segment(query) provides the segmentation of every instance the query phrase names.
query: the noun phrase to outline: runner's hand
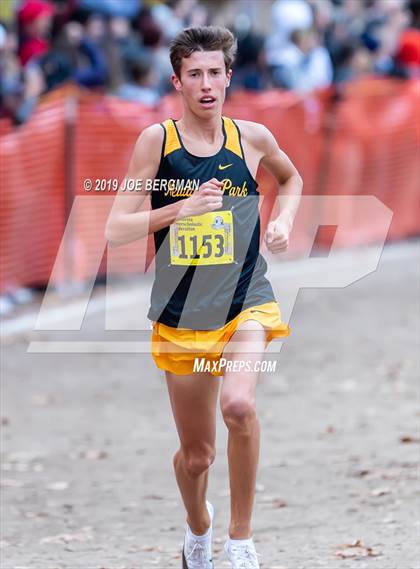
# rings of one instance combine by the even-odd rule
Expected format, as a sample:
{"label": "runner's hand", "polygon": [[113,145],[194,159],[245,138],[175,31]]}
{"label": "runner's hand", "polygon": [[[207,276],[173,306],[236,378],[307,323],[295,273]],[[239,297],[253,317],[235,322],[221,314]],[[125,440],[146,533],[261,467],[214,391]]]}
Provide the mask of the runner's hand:
{"label": "runner's hand", "polygon": [[200,215],[220,208],[223,204],[223,183],[215,178],[212,179],[202,184],[190,197],[186,199],[184,204],[178,215],[178,219],[194,215]]}
{"label": "runner's hand", "polygon": [[284,251],[288,248],[289,240],[290,229],[285,221],[271,221],[268,225],[265,235],[265,242],[270,252],[275,254]]}

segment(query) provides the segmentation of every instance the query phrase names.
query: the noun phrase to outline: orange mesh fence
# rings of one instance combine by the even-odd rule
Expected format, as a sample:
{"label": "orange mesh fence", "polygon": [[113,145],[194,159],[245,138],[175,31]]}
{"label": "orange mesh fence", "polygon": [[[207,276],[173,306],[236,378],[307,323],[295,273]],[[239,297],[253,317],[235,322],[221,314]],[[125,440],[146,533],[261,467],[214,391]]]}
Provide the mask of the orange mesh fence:
{"label": "orange mesh fence", "polygon": [[[0,234],[2,244],[0,293],[17,286],[46,283],[51,275],[53,285],[74,281],[82,282],[106,271],[108,265],[115,273],[142,273],[153,259],[152,236],[118,248],[106,248],[104,229],[114,193],[109,191],[95,191],[96,180],[123,180],[136,137],[147,125],[181,115],[181,101],[176,95],[167,96],[157,109],[148,109],[136,104],[67,87],[50,94],[28,123],[12,131],[5,124],[0,130],[1,197]],[[271,91],[261,94],[235,93],[226,100],[224,115],[263,123],[273,132],[280,146],[292,159],[304,179],[306,195],[375,195],[394,211],[394,216],[389,236],[394,239],[418,233],[419,169],[417,154],[419,140],[418,119],[419,83],[375,79],[350,85],[339,100],[333,99],[329,91],[309,95],[303,98],[289,92]],[[346,218],[346,231],[337,234],[342,246],[373,242],[380,237],[375,219],[360,221],[347,200],[344,211],[330,211],[343,206],[336,200],[323,200],[318,208],[301,207],[293,231],[294,251],[305,250],[313,235],[305,229],[321,218]],[[275,213],[276,183],[261,169],[257,178],[260,185],[262,228]],[[93,189],[88,193],[83,186],[86,179],[92,180]],[[66,226],[66,241],[61,243]]]}
{"label": "orange mesh fence", "polygon": [[47,283],[48,281],[65,225],[65,190],[64,186],[65,156],[64,105],[62,101],[40,108],[30,121],[17,130],[1,137],[0,142],[1,190],[0,225],[1,254],[0,259],[0,293],[22,285]]}
{"label": "orange mesh fence", "polygon": [[0,136],[11,133],[13,129],[13,125],[11,120],[9,119],[4,118],[0,119]]}
{"label": "orange mesh fence", "polygon": [[[228,105],[228,115],[235,116],[262,123],[272,132],[284,152],[290,156],[304,180],[305,186],[305,195],[317,194],[318,176],[322,138],[322,127],[324,112],[324,103],[322,99],[314,95],[309,96],[304,99],[291,92],[270,91],[261,95],[257,94],[250,96],[245,93],[238,95],[238,104],[233,105],[232,112]],[[260,167],[257,177],[260,192],[263,196],[261,208],[261,240],[269,220],[279,213],[276,197],[278,193],[275,179],[265,170]],[[301,208],[300,212],[298,230],[293,234],[295,252],[307,250],[307,241],[313,238],[308,235],[304,229],[309,223],[313,213],[307,208]],[[243,108],[247,108],[247,115],[243,117]]]}
{"label": "orange mesh fence", "polygon": [[[373,79],[350,84],[331,115],[330,136],[326,138],[324,167],[327,171],[324,177],[325,183],[320,185],[317,194],[354,196],[370,194],[375,196],[395,213],[387,237],[394,239],[419,233],[419,196],[420,164],[418,155],[419,143],[419,105],[420,83]],[[339,213],[350,221],[347,225],[347,230],[336,234],[340,245],[361,244],[381,239],[380,226],[372,218],[366,223],[359,223],[350,200],[346,200],[345,210]],[[335,206],[324,200],[325,208]]]}

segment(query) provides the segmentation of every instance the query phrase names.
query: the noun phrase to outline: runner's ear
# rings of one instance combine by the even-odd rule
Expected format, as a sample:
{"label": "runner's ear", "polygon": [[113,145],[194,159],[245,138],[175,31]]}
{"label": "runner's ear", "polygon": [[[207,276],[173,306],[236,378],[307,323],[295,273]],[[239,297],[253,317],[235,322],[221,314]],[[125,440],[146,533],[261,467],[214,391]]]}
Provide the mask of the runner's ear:
{"label": "runner's ear", "polygon": [[180,80],[176,74],[172,74],[171,79],[173,85],[176,90],[176,91],[181,92],[182,90],[182,84]]}
{"label": "runner's ear", "polygon": [[226,74],[227,77],[226,82],[226,87],[229,87],[230,85],[231,78],[232,74],[232,69],[229,69]]}

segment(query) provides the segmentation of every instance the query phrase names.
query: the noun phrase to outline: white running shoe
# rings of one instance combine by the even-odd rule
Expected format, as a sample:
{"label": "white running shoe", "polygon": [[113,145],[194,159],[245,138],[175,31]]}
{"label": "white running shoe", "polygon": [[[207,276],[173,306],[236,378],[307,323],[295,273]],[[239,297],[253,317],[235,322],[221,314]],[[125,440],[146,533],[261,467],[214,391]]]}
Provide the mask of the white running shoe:
{"label": "white running shoe", "polygon": [[238,540],[234,540],[228,539],[225,544],[224,547],[225,554],[232,565],[232,569],[260,569],[258,558],[252,538],[248,540],[243,540],[243,543],[238,543]]}
{"label": "white running shoe", "polygon": [[212,524],[214,513],[214,508],[210,502],[206,501],[207,509],[210,515],[211,525],[205,537],[201,538],[196,538],[188,527],[185,536],[183,551],[182,553],[183,569],[214,569],[212,558]]}

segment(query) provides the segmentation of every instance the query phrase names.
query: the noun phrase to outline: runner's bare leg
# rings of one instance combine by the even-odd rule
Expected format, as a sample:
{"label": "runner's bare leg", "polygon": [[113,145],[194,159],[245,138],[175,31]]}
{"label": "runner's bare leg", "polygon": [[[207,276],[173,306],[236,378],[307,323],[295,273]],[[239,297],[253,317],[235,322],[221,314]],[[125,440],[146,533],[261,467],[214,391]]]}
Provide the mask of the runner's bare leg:
{"label": "runner's bare leg", "polygon": [[195,535],[203,535],[210,526],[210,518],[205,504],[209,469],[215,457],[216,421],[216,410],[220,378],[213,376],[209,373],[196,373],[189,375],[177,375],[166,371],[166,378],[171,405],[180,441],[180,448],[174,456],[174,467],[177,481],[187,513],[187,522]]}
{"label": "runner's bare leg", "polygon": [[[256,388],[259,372],[249,371],[233,372],[225,372],[221,393],[221,408],[224,420],[228,428],[228,454],[231,500],[231,518],[229,530],[229,536],[233,539],[246,539],[252,536],[251,522],[255,491],[260,444],[260,429],[256,409]],[[254,362],[264,358],[266,332],[261,324],[255,321],[249,320],[242,324],[234,334],[225,349],[224,357],[229,360],[249,360],[253,369]],[[231,346],[232,342],[240,342],[241,348],[246,352],[239,352],[237,347]]]}

